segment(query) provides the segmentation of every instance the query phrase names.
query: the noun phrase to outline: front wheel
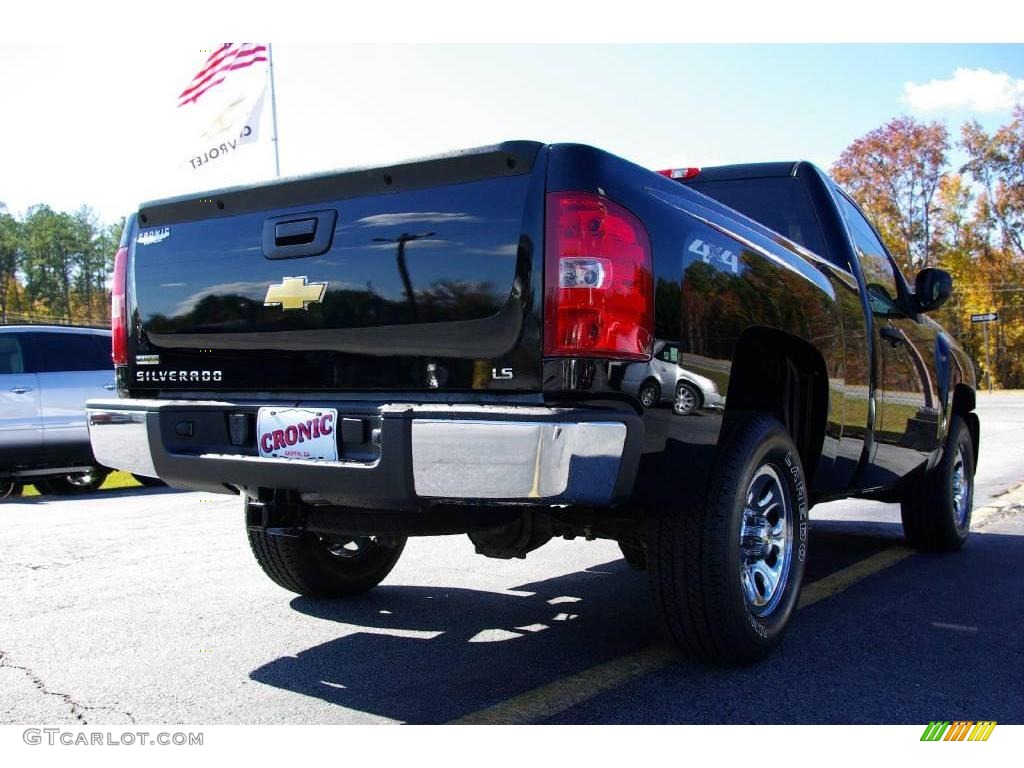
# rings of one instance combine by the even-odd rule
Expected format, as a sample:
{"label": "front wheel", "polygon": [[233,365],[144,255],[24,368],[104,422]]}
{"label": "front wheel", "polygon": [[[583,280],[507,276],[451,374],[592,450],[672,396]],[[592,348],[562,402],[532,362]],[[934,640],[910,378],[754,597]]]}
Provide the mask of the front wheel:
{"label": "front wheel", "polygon": [[673,408],[674,413],[678,415],[687,415],[695,411],[700,407],[702,399],[700,392],[693,386],[685,382],[681,382],[677,385]]}
{"label": "front wheel", "polygon": [[722,435],[704,503],[650,515],[648,523],[648,569],[653,597],[669,637],[691,656],[717,664],[744,664],[763,659],[779,645],[797,604],[807,555],[808,502],[801,460],[792,439],[777,419],[760,413],[732,413]]}
{"label": "front wheel", "polygon": [[954,414],[951,419],[946,444],[941,461],[930,471],[924,474],[905,488],[901,505],[901,513],[905,537],[909,545],[920,549],[936,551],[955,551],[965,543],[969,534],[973,501],[975,458],[973,444],[966,424],[959,415]]}
{"label": "front wheel", "polygon": [[386,539],[373,536],[340,538],[334,540],[303,531],[293,535],[284,535],[251,528],[247,530],[249,543],[257,562],[270,579],[285,589],[308,597],[333,598],[355,595],[368,591],[379,584],[392,570],[403,551],[406,541],[405,537],[390,537]]}
{"label": "front wheel", "polygon": [[86,472],[57,475],[37,479],[33,482],[40,494],[76,495],[96,491],[102,484],[110,473],[109,469],[94,467]]}

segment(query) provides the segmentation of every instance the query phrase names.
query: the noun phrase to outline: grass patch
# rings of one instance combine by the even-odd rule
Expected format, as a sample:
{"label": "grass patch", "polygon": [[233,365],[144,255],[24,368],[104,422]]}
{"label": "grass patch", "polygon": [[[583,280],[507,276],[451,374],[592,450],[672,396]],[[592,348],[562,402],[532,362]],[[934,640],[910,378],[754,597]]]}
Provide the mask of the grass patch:
{"label": "grass patch", "polygon": [[137,487],[141,485],[130,473],[117,470],[109,475],[101,486],[100,490],[111,490],[120,488]]}

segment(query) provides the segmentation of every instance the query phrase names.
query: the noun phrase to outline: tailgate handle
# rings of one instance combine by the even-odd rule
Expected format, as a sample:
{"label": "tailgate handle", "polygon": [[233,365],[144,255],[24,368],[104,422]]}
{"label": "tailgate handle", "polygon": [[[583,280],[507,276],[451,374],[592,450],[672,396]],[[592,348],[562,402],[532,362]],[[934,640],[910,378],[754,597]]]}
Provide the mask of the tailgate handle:
{"label": "tailgate handle", "polygon": [[320,255],[330,249],[337,215],[337,210],[326,210],[281,216],[265,219],[263,227],[262,248],[265,257],[269,259],[286,259]]}
{"label": "tailgate handle", "polygon": [[275,230],[275,245],[282,246],[312,243],[316,229],[317,221],[314,217],[297,221],[277,223]]}

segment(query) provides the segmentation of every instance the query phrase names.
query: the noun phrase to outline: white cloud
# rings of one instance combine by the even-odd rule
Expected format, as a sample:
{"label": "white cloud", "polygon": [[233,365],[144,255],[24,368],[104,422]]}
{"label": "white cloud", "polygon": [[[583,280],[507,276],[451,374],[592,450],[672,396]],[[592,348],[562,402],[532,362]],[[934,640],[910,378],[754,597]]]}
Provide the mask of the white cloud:
{"label": "white cloud", "polygon": [[377,214],[359,219],[354,223],[369,227],[380,227],[397,225],[420,224],[433,224],[453,222],[478,222],[479,218],[463,212],[406,212],[400,213]]}
{"label": "white cloud", "polygon": [[1024,101],[1024,79],[1015,79],[1005,72],[994,72],[985,68],[974,69],[958,68],[950,79],[932,80],[925,84],[905,83],[903,101],[916,111],[934,111],[948,109],[966,109],[979,112],[994,112],[1009,111],[1016,103]]}

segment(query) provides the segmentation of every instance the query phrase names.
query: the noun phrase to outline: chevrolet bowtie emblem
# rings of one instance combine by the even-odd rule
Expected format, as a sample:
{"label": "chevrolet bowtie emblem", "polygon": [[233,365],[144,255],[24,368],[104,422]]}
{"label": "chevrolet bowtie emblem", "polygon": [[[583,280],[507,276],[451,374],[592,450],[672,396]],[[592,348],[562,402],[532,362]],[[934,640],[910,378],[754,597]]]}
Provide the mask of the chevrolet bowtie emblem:
{"label": "chevrolet bowtie emblem", "polygon": [[302,309],[308,309],[308,304],[322,302],[327,288],[327,282],[320,282],[307,284],[307,277],[284,277],[280,284],[271,284],[268,288],[264,304],[266,306],[280,306],[283,310]]}

